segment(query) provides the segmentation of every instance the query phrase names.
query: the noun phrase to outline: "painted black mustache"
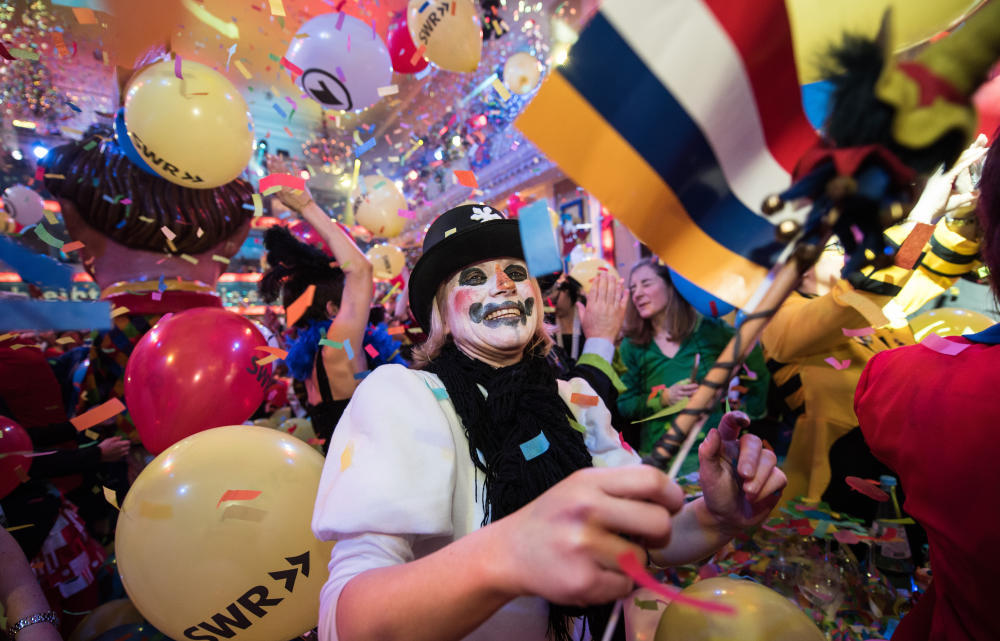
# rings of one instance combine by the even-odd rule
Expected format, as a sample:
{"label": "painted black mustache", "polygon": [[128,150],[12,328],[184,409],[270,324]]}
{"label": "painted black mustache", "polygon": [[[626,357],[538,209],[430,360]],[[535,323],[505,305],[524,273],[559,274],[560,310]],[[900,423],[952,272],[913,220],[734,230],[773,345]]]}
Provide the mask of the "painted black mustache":
{"label": "painted black mustache", "polygon": [[[517,301],[509,301],[502,303],[488,303],[484,306],[481,302],[470,305],[469,312],[470,319],[476,323],[484,323],[491,328],[500,325],[514,325],[518,323],[526,325],[528,319],[532,314],[535,301],[532,296],[523,302]],[[519,316],[509,316],[487,320],[486,317],[495,312],[507,309],[514,309],[520,312]]]}

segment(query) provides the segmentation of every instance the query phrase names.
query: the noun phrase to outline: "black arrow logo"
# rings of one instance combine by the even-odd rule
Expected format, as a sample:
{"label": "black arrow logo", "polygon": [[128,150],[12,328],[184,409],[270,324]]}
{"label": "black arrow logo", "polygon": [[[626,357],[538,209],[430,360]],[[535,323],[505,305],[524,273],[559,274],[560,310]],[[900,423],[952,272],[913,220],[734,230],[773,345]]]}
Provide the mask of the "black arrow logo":
{"label": "black arrow logo", "polygon": [[305,71],[300,80],[302,88],[314,99],[325,106],[346,110],[351,110],[353,106],[350,93],[345,85],[341,80],[322,69],[312,68]]}
{"label": "black arrow logo", "polygon": [[319,83],[319,88],[313,88],[311,91],[315,98],[322,103],[334,106],[338,106],[342,104],[340,100],[330,91],[326,85],[325,81],[321,80]]}
{"label": "black arrow logo", "polygon": [[284,587],[290,594],[294,589],[295,581],[299,571],[295,566],[299,566],[303,576],[309,577],[309,550],[298,556],[288,557],[285,559],[292,567],[291,569],[269,572],[269,576],[276,580],[283,580],[285,583]]}

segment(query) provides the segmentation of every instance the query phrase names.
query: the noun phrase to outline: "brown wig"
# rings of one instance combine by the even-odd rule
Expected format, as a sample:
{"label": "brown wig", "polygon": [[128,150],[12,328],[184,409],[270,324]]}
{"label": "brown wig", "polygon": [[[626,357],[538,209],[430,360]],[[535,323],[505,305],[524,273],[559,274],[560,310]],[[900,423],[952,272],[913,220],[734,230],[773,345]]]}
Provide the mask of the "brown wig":
{"label": "brown wig", "polygon": [[321,321],[328,320],[327,303],[331,302],[340,307],[344,286],[344,272],[338,267],[332,267],[330,258],[321,250],[298,240],[284,227],[275,226],[266,230],[264,241],[265,247],[268,251],[267,260],[269,267],[257,286],[264,302],[273,302],[280,296],[286,309],[301,296],[310,285],[316,285],[313,301],[295,324],[296,327],[306,327],[311,320]]}
{"label": "brown wig", "polygon": [[[190,189],[147,173],[133,164],[114,140],[109,130],[52,149],[41,163],[46,173],[45,188],[57,198],[66,200],[73,204],[84,222],[116,242],[129,248],[154,252],[197,254],[208,251],[234,234],[252,218],[253,211],[243,206],[252,202],[253,187],[243,179],[237,179],[213,189]],[[164,226],[176,235],[172,240],[174,250],[161,230]]]}
{"label": "brown wig", "polygon": [[[983,240],[980,251],[983,261],[990,271],[990,285],[995,298],[1000,304],[1000,282],[997,277],[1000,273],[1000,144],[994,144],[987,154],[979,184],[980,195],[977,207],[977,217],[983,233]],[[993,137],[1000,136],[1000,129]]]}
{"label": "brown wig", "polygon": [[[655,256],[639,260],[632,268],[629,277],[630,291],[632,277],[638,268],[645,266],[649,267],[666,283],[667,293],[666,315],[667,319],[667,330],[671,340],[679,343],[685,341],[693,332],[698,322],[698,312],[677,291],[673,284],[668,267],[660,262]],[[656,332],[651,320],[642,318],[629,295],[625,321],[625,335],[636,345],[648,345]]]}

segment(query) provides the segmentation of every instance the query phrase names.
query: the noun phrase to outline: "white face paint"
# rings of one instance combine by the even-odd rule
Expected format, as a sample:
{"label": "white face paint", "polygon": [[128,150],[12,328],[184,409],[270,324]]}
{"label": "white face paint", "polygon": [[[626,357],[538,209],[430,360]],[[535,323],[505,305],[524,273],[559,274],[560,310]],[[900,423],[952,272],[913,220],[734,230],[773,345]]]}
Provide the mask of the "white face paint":
{"label": "white face paint", "polygon": [[541,296],[536,280],[530,277],[524,261],[510,258],[483,261],[466,267],[451,277],[445,285],[444,318],[446,326],[456,345],[466,354],[495,366],[504,366],[518,362],[536,330],[538,319],[538,302]]}

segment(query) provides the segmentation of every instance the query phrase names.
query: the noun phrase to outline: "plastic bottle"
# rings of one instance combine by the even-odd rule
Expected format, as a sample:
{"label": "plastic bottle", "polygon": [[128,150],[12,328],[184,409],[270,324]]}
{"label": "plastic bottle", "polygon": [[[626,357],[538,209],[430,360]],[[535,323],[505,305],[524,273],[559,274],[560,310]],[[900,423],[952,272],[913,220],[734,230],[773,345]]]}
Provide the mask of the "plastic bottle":
{"label": "plastic bottle", "polygon": [[872,529],[872,536],[881,537],[892,528],[896,534],[896,540],[878,542],[875,551],[875,564],[897,588],[909,586],[910,578],[915,570],[911,550],[904,526],[898,521],[903,518],[896,494],[897,478],[884,474],[880,479],[881,488],[890,495],[890,500],[880,503]]}

